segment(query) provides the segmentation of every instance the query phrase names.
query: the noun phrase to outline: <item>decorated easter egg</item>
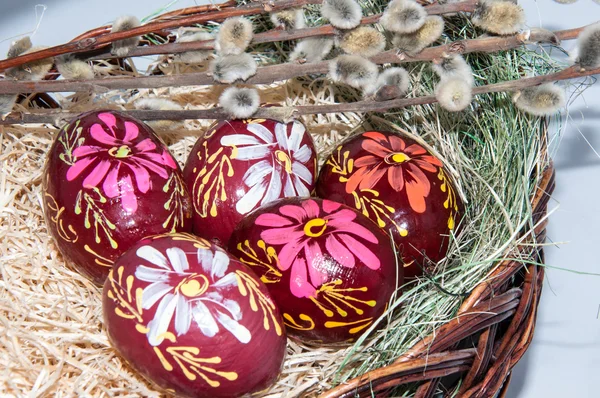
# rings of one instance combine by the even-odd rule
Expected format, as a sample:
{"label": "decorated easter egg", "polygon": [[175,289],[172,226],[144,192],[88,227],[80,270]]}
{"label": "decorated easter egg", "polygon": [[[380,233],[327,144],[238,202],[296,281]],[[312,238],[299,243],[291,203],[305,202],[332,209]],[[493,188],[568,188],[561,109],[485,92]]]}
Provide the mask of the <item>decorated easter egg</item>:
{"label": "decorated easter egg", "polygon": [[284,124],[273,120],[253,119],[223,121],[213,126],[203,137],[198,140],[191,152],[184,169],[184,177],[192,196],[193,204],[193,230],[195,234],[210,239],[217,239],[226,244],[235,226],[244,216],[260,206],[284,197],[303,196],[308,197],[314,189],[316,178],[316,154],[312,138],[300,122]]}
{"label": "decorated easter egg", "polygon": [[106,329],[111,343],[125,360],[143,376],[157,385],[179,397],[236,397],[265,389],[275,381],[281,369],[286,351],[286,336],[281,317],[266,288],[253,271],[220,248],[208,241],[188,234],[167,234],[143,240],[131,248],[116,261],[104,285],[103,308]]}
{"label": "decorated easter egg", "polygon": [[450,235],[454,230],[461,216],[462,204],[453,184],[440,160],[411,138],[387,132],[367,132],[356,136],[339,145],[328,158],[320,174],[317,189],[318,196],[343,203],[355,208],[378,224],[383,229],[392,235],[402,258],[405,277],[413,277],[420,274],[431,263],[425,259],[437,262],[447,254]]}
{"label": "decorated easter egg", "polygon": [[148,126],[126,115],[112,111],[95,111],[81,115],[62,128],[48,154],[44,174],[44,211],[48,228],[63,256],[75,265],[77,270],[99,284],[103,283],[115,259],[136,242],[146,236],[167,232],[191,231],[191,202],[180,168],[164,144]]}
{"label": "decorated easter egg", "polygon": [[327,343],[351,341],[369,328],[385,310],[396,287],[402,284],[402,267],[397,267],[391,239],[369,219],[350,207],[332,201],[313,198],[286,198],[261,207],[243,219],[236,228],[229,242],[229,251],[254,270],[268,287],[281,311],[289,334],[306,341]]}

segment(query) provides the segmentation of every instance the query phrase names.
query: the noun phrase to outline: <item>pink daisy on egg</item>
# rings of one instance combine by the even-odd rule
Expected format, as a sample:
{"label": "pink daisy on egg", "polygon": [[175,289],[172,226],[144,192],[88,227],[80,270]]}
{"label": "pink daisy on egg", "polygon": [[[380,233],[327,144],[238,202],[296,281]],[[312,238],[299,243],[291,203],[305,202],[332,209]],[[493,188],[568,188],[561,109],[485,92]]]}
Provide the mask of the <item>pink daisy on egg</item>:
{"label": "pink daisy on egg", "polygon": [[90,135],[100,145],[83,145],[76,148],[72,153],[76,160],[67,172],[67,180],[71,182],[83,173],[88,172],[82,183],[84,188],[90,188],[99,187],[102,182],[102,189],[108,198],[121,198],[122,207],[130,214],[135,213],[137,209],[137,202],[133,183],[142,194],[148,192],[151,187],[150,173],[154,173],[167,180],[168,174],[166,168],[177,169],[177,163],[167,151],[157,154],[157,146],[150,138],[134,143],[139,134],[139,128],[134,122],[124,121],[124,133],[116,128],[117,121],[115,116],[109,113],[100,113],[98,117],[102,123],[94,123],[90,129]]}
{"label": "pink daisy on egg", "polygon": [[[316,289],[327,282],[328,270],[332,259],[344,267],[354,268],[357,258],[374,271],[380,268],[380,259],[362,242],[378,243],[377,237],[366,228],[354,221],[357,216],[356,212],[333,201],[323,200],[321,208],[316,201],[309,199],[298,205],[284,205],[278,209],[280,214],[263,213],[256,220],[256,225],[273,227],[262,232],[261,237],[268,245],[284,245],[278,251],[279,267],[283,272],[291,267],[290,290],[297,297],[316,297]],[[324,239],[324,248],[321,246]]]}

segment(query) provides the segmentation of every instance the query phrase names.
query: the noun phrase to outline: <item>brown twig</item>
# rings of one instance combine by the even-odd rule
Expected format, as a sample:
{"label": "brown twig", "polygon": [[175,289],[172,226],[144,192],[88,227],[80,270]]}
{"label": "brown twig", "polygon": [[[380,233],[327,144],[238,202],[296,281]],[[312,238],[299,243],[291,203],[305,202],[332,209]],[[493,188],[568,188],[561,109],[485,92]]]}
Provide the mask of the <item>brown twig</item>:
{"label": "brown twig", "polygon": [[[110,77],[101,79],[83,80],[31,81],[0,81],[0,94],[12,94],[26,92],[62,92],[97,91],[102,92],[117,89],[132,89],[212,85],[219,85],[206,73],[192,73],[183,75],[127,77]],[[370,59],[377,64],[392,63],[396,64],[421,61],[430,61],[449,53],[494,52],[515,48],[527,43],[522,33],[511,36],[482,38],[458,41],[439,46],[427,48],[417,55],[410,57],[403,53],[398,54],[396,50],[386,51]],[[323,74],[328,72],[329,61],[302,64],[296,63],[287,63],[262,67],[258,69],[256,74],[244,83],[248,84],[270,84],[274,82],[312,74]],[[529,38],[528,42],[534,42],[548,36],[543,33],[538,33],[534,31]],[[554,33],[560,39],[572,38],[573,30],[568,30],[568,36],[561,31]],[[584,27],[576,29],[581,31]]]}
{"label": "brown twig", "polygon": [[[283,30],[275,29],[254,35],[252,43],[255,44],[286,41],[319,36],[334,36],[338,31],[331,25],[322,25],[322,26],[291,30]],[[146,46],[137,47],[129,52],[128,56],[135,57],[164,54],[173,54],[197,50],[210,50],[214,49],[214,40],[201,41],[184,43],[172,43],[160,45]],[[467,0],[456,3],[452,3],[441,5],[437,4],[429,5],[425,7],[429,15],[437,15],[460,12],[472,12],[477,4],[478,0]],[[376,14],[362,18],[360,25],[366,25],[373,24],[378,22],[382,14]],[[109,51],[101,54],[97,54],[87,60],[97,60],[115,58]]]}
{"label": "brown twig", "polygon": [[193,15],[179,19],[168,20],[141,26],[130,30],[114,33],[102,34],[96,37],[92,37],[49,48],[39,51],[0,61],[0,71],[19,65],[37,60],[70,53],[80,53],[97,49],[116,41],[150,33],[154,31],[181,27],[213,21],[223,20],[230,17],[253,15],[311,4],[320,4],[323,0],[280,0],[271,2],[259,2],[246,5],[197,15]]}
{"label": "brown twig", "polygon": [[[275,118],[283,114],[296,116],[311,114],[320,114],[350,112],[377,112],[411,106],[430,104],[437,102],[434,95],[411,98],[405,98],[379,102],[370,100],[326,105],[312,105],[292,107],[261,107],[253,117],[258,118]],[[475,95],[498,92],[507,92],[516,91],[535,86],[545,83],[578,78],[600,74],[600,68],[589,70],[582,70],[576,66],[572,66],[556,73],[475,87],[473,91]],[[212,119],[227,119],[228,115],[220,108],[213,109],[164,111],[160,110],[128,110],[123,112],[133,117],[146,121],[163,120]],[[52,112],[26,113],[12,112],[4,120],[0,120],[0,125],[15,124],[38,123],[60,124],[61,121],[69,120],[76,117],[79,113],[67,112]]]}

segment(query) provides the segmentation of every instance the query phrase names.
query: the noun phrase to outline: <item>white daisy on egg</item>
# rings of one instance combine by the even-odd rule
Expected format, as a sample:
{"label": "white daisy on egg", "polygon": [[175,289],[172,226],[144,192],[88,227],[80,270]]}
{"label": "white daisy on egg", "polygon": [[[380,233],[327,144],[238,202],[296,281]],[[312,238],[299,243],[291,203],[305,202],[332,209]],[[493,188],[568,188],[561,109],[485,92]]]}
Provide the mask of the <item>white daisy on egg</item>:
{"label": "white daisy on egg", "polygon": [[222,137],[220,142],[223,146],[237,147],[236,160],[261,160],[249,167],[243,178],[244,182],[249,189],[247,193],[236,203],[236,210],[241,214],[247,214],[258,206],[266,204],[282,197],[302,196],[306,197],[310,196],[309,187],[313,181],[314,176],[306,166],[311,158],[312,152],[308,145],[301,145],[306,133],[304,125],[298,122],[293,122],[289,136],[287,132],[287,124],[277,123],[275,127],[275,135],[263,125],[256,123],[247,123],[247,129],[251,134],[234,134]]}
{"label": "white daisy on egg", "polygon": [[217,249],[214,253],[209,249],[198,249],[198,261],[201,265],[204,273],[190,272],[186,253],[182,249],[175,247],[166,249],[166,256],[154,247],[145,245],[136,251],[137,256],[149,262],[155,266],[138,265],[135,275],[139,280],[152,283],[143,289],[142,298],[142,308],[147,310],[158,304],[154,317],[147,325],[148,330],[147,339],[152,346],[160,345],[168,334],[171,323],[174,317],[174,329],[177,336],[186,335],[194,321],[205,336],[212,337],[218,333],[221,325],[242,343],[247,343],[252,339],[249,330],[238,322],[243,318],[239,304],[234,300],[223,298],[224,291],[237,286],[237,279],[234,273],[227,273],[230,258],[223,252]]}

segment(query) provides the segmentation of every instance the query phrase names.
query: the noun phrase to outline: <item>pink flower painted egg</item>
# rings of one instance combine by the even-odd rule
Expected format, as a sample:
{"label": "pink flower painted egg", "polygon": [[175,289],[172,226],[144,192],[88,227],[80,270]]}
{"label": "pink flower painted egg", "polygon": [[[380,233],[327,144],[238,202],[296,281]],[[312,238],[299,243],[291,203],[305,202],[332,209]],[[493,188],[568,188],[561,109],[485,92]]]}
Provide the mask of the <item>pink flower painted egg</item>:
{"label": "pink flower painted egg", "polygon": [[286,198],[261,207],[242,220],[233,233],[229,243],[230,252],[252,268],[267,285],[282,313],[289,333],[307,341],[328,343],[350,341],[354,339],[372,325],[385,310],[394,291],[403,281],[402,268],[397,268],[394,253],[389,237],[370,220],[353,209],[335,202],[313,198]]}
{"label": "pink flower painted egg", "polygon": [[300,122],[284,124],[273,120],[257,119],[224,121],[214,125],[195,145],[184,168],[184,177],[193,199],[193,230],[195,234],[210,239],[217,239],[226,244],[234,228],[244,216],[260,206],[280,198],[298,196],[309,197],[314,188],[316,179],[316,153],[311,136]]}
{"label": "pink flower painted egg", "polygon": [[253,271],[223,250],[206,240],[187,234],[169,234],[146,239],[135,245],[116,261],[104,285],[103,306],[105,325],[110,341],[124,359],[143,376],[157,385],[179,397],[236,397],[265,389],[277,379],[282,366],[286,350],[286,336],[281,317],[268,292]]}
{"label": "pink flower painted egg", "polygon": [[410,137],[388,132],[372,131],[357,135],[341,144],[327,159],[321,171],[317,187],[318,196],[354,207],[373,220],[384,230],[392,235],[402,257],[405,277],[419,276],[430,262],[437,262],[446,256],[451,235],[460,221],[463,210],[461,199],[457,194],[452,180],[439,159]]}
{"label": "pink flower painted egg", "polygon": [[44,172],[44,211],[48,228],[63,256],[74,264],[77,270],[99,284],[103,283],[114,260],[132,245],[144,237],[161,233],[191,230],[191,202],[180,168],[164,144],[147,125],[128,116],[114,111],[98,111],[82,114],[62,128],[49,152]]}

